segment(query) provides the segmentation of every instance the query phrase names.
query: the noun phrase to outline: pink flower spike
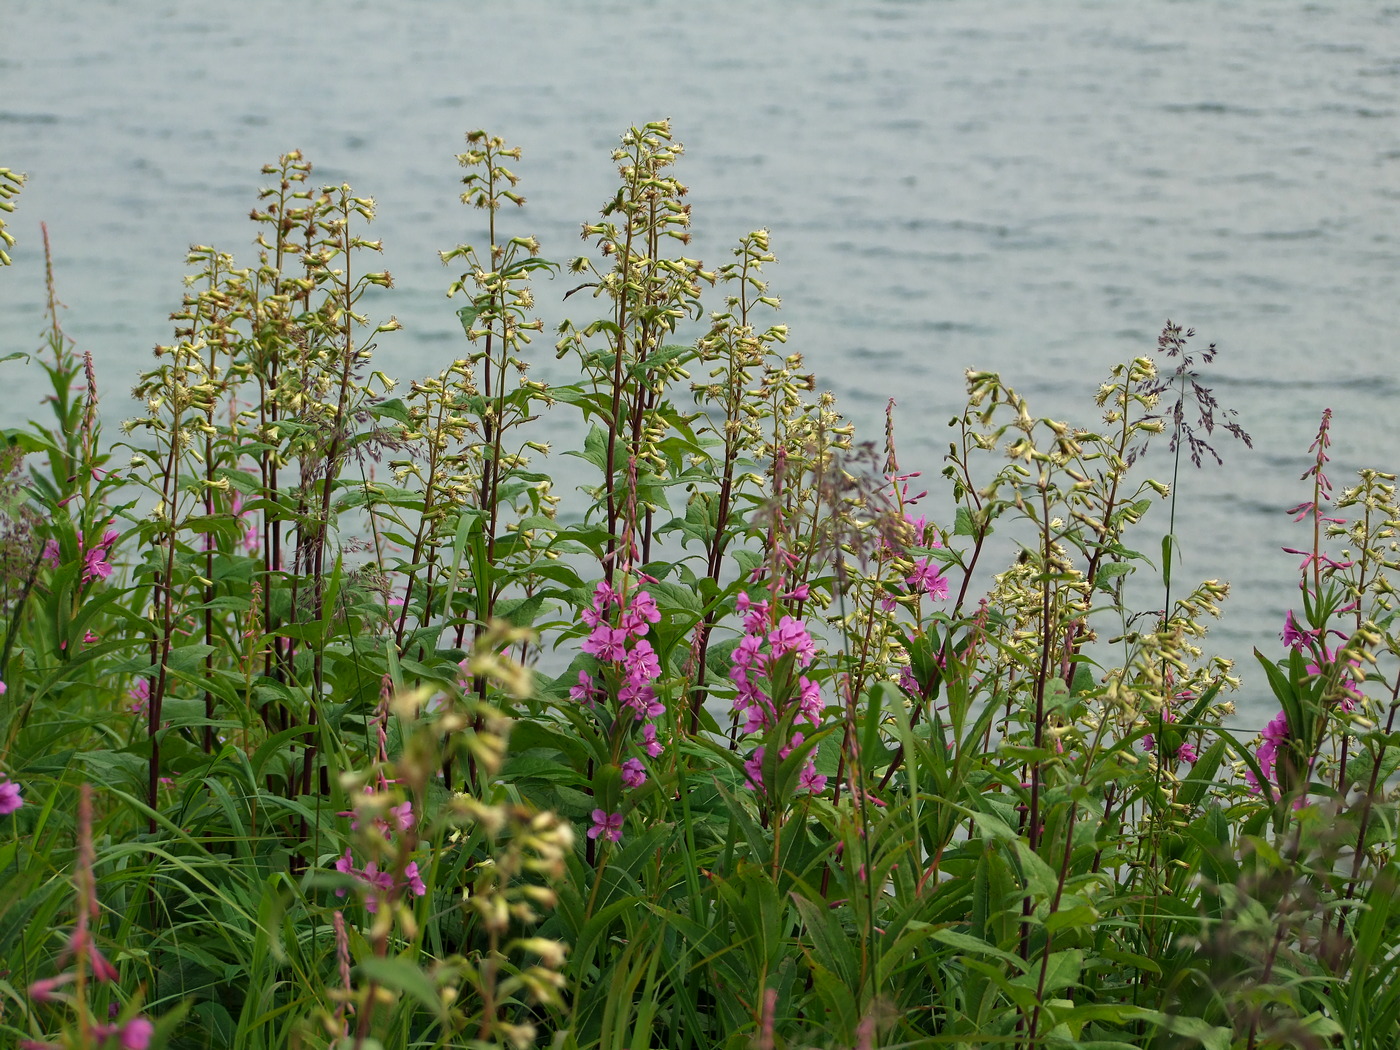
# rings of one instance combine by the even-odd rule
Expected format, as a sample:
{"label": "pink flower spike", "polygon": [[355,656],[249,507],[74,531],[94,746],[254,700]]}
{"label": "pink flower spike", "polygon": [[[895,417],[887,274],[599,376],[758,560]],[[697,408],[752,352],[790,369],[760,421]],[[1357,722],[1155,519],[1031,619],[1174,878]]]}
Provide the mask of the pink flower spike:
{"label": "pink flower spike", "polygon": [[420,897],[426,895],[426,887],[421,877],[418,865],[415,860],[406,866],[404,874],[409,890],[416,896]]}

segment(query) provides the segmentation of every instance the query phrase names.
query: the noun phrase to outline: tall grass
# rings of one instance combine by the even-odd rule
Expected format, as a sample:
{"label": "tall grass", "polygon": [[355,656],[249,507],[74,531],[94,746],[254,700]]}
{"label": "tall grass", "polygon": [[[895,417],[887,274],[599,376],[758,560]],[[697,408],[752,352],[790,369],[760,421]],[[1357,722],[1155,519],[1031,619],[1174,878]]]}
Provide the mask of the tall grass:
{"label": "tall grass", "polygon": [[[617,148],[618,191],[583,231],[592,253],[559,266],[505,220],[518,194],[520,151],[481,131],[467,135],[463,201],[482,211],[482,242],[445,251],[465,340],[460,358],[403,388],[373,366],[393,280],[374,267],[373,202],[344,186],[318,187],[299,153],[264,169],[253,264],[198,246],[172,340],[138,381],[138,412],[115,441],[101,430],[94,365],[64,335],[51,279],[45,346],[29,358],[50,384],[49,418],[8,431],[0,501],[0,771],[0,1032],[24,1047],[729,1047],[1393,1047],[1400,1032],[1394,787],[1400,682],[1393,603],[1395,478],[1370,470],[1339,492],[1326,476],[1327,418],[1315,438],[1299,518],[1300,606],[1254,654],[1281,710],[1261,735],[1228,722],[1236,670],[1204,641],[1229,587],[1214,580],[1183,586],[1172,564],[1182,448],[1199,464],[1216,424],[1245,437],[1206,387],[1187,333],[1169,322],[1156,350],[1112,370],[1080,425],[1043,418],[997,374],[969,371],[967,409],[953,420],[942,486],[899,463],[893,403],[882,446],[862,445],[774,322],[769,232],[747,234],[719,268],[685,256],[691,216],[668,123],[630,129]],[[590,319],[562,324],[554,348],[578,380],[551,386],[531,376],[544,327],[534,314],[540,277]],[[546,413],[576,416],[580,445],[553,456],[534,424]],[[1144,450],[1162,441],[1176,454],[1172,486],[1144,475]],[[582,513],[560,513],[556,484],[585,493]],[[1155,593],[1162,608],[1130,608],[1128,595]]]}

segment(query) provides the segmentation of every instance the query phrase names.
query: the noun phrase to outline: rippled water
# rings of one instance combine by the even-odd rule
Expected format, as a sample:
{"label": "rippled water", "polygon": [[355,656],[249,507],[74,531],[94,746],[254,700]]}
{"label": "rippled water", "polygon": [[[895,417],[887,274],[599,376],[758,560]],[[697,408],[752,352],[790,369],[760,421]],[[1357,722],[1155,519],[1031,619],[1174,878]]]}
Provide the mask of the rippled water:
{"label": "rippled water", "polygon": [[[936,475],[968,367],[999,369],[1043,412],[1093,424],[1090,396],[1112,362],[1148,352],[1168,316],[1220,345],[1214,389],[1254,437],[1254,452],[1220,443],[1227,464],[1185,477],[1179,514],[1187,577],[1228,577],[1236,587],[1214,644],[1243,658],[1252,644],[1268,647],[1296,593],[1295,558],[1277,550],[1300,542],[1283,510],[1304,498],[1298,480],[1322,408],[1335,408],[1333,481],[1362,465],[1397,466],[1397,263],[1400,259],[1400,8],[1373,3],[1077,2],[977,0],[779,4],[549,3],[471,4],[183,3],[10,0],[0,18],[0,164],[31,174],[11,228],[21,237],[14,268],[0,275],[0,350],[34,349],[43,317],[37,221],[49,222],[67,330],[96,355],[112,422],[126,413],[120,398],[155,343],[168,341],[188,243],[209,243],[253,261],[247,216],[264,162],[301,147],[324,178],[377,197],[386,264],[400,285],[370,307],[407,325],[384,346],[379,366],[405,378],[434,372],[462,346],[436,250],[481,237],[477,216],[459,206],[455,154],[467,128],[485,127],[522,146],[527,209],[504,220],[561,260],[580,250],[577,231],[610,194],[609,150],[626,126],[669,115],[689,151],[680,173],[692,188],[697,254],[713,265],[742,232],[767,225],[782,263],[773,273],[793,342],[872,439],[887,396],[897,397],[902,463]],[[9,425],[34,412],[35,378],[6,365],[12,397],[0,410]],[[546,320],[563,316],[552,286],[539,292]],[[1241,708],[1264,706],[1253,677]],[[540,373],[559,374],[543,350]]]}

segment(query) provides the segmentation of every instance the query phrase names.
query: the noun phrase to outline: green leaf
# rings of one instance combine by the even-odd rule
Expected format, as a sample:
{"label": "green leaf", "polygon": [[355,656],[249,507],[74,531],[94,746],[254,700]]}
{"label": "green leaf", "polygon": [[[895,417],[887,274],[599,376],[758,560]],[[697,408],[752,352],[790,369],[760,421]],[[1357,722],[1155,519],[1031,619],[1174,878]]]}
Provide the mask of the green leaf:
{"label": "green leaf", "polygon": [[404,959],[370,956],[360,960],[357,968],[363,977],[385,987],[408,995],[419,1002],[427,1012],[438,1018],[445,1018],[443,1001],[436,988],[423,971],[416,965]]}
{"label": "green leaf", "polygon": [[1018,971],[1025,972],[1027,963],[1018,956],[970,935],[947,928],[940,928],[931,933],[931,939],[963,952],[971,952],[988,956],[1001,960]]}
{"label": "green leaf", "polygon": [[369,410],[372,416],[376,418],[388,418],[405,425],[410,423],[407,407],[401,398],[390,398],[372,405]]}
{"label": "green leaf", "polygon": [[1076,929],[1093,927],[1099,918],[1099,912],[1091,906],[1086,904],[1082,904],[1074,907],[1057,911],[1049,915],[1043,923],[1048,933],[1053,933],[1063,929]]}

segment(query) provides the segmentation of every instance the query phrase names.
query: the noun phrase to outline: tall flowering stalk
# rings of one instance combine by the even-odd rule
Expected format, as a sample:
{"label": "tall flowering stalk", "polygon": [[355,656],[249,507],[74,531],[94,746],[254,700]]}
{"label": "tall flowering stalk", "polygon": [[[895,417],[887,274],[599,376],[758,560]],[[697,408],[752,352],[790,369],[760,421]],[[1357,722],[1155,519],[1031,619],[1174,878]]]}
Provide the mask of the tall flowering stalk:
{"label": "tall flowering stalk", "polygon": [[74,875],[75,923],[60,957],[71,966],[58,976],[36,980],[28,986],[28,996],[32,1003],[66,1006],[75,1016],[76,1025],[66,1026],[57,1042],[41,1039],[21,1040],[19,1044],[25,1050],[80,1050],[107,1045],[114,1039],[125,1050],[146,1050],[156,1029],[151,1020],[129,1008],[118,1017],[115,1006],[109,1018],[100,1018],[92,1002],[92,983],[109,984],[119,982],[119,972],[98,947],[93,927],[101,918],[97,894],[92,825],[93,813],[91,785],[82,784],[79,796],[76,863]]}
{"label": "tall flowering stalk", "polygon": [[[802,721],[815,730],[822,725],[824,707],[819,684],[801,672],[811,666],[817,648],[803,621],[781,612],[783,601],[806,597],[805,585],[776,598],[753,601],[746,592],[740,592],[735,606],[743,619],[743,635],[733,653],[730,677],[737,689],[732,709],[738,731],[757,743],[743,765],[749,785],[773,804],[783,797],[775,765],[767,760],[772,752],[780,762],[805,743],[805,733],[793,727]],[[816,770],[815,762],[809,756],[797,779],[798,790],[818,794],[825,789],[827,778]]]}
{"label": "tall flowering stalk", "polygon": [[[605,580],[597,584],[590,606],[580,614],[590,631],[580,648],[595,660],[595,668],[579,670],[577,683],[569,689],[571,698],[594,712],[606,730],[609,762],[617,768],[621,789],[630,790],[643,786],[647,777],[641,753],[652,759],[660,756],[663,750],[657,736],[657,720],[668,710],[655,689],[661,673],[660,661],[647,633],[660,621],[660,612],[651,594],[625,576],[620,590]],[[606,799],[604,805],[594,809],[588,839],[618,842],[622,838],[623,812],[614,799]]]}

